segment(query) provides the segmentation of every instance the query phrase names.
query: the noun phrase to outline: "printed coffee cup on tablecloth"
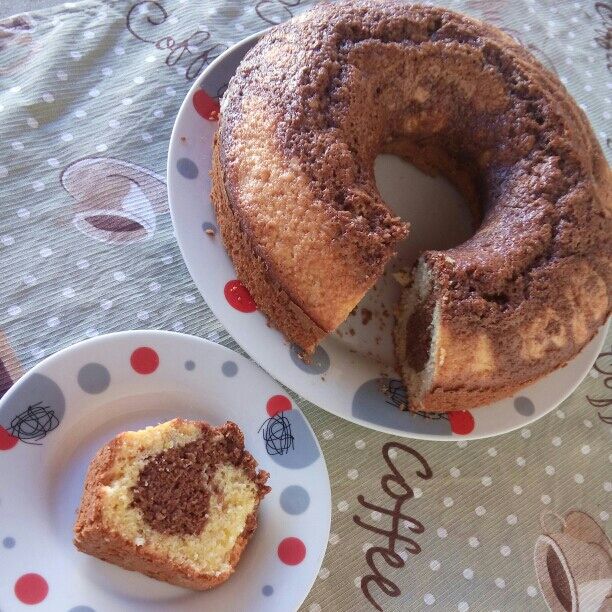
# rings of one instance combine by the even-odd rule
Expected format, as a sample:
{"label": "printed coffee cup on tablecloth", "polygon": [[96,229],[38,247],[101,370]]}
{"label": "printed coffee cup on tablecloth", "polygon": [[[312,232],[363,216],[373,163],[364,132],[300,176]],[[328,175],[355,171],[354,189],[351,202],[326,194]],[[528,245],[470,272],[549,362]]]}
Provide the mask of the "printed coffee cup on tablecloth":
{"label": "printed coffee cup on tablecloth", "polygon": [[612,595],[612,547],[608,538],[596,522],[588,514],[578,511],[569,511],[562,520],[563,526],[559,531],[542,535],[536,540],[534,561],[539,584],[547,604],[552,612],[593,612],[607,609]]}
{"label": "printed coffee cup on tablecloth", "polygon": [[92,239],[107,243],[126,243],[146,240],[154,234],[156,227],[156,213],[167,211],[166,196],[166,186],[163,177],[145,168],[113,158],[85,158],[72,163],[62,172],[61,179],[62,186],[76,200],[75,207],[76,212],[72,221],[75,228]]}

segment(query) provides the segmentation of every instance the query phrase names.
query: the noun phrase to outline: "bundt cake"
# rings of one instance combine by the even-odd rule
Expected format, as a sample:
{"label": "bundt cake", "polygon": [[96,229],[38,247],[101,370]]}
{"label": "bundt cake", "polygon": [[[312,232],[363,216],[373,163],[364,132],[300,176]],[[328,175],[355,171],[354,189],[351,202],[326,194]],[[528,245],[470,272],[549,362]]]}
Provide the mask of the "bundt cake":
{"label": "bundt cake", "polygon": [[74,531],[74,544],[81,551],[128,569],[180,586],[198,590],[209,589],[227,580],[234,571],[244,548],[257,527],[257,512],[261,499],[271,490],[265,484],[269,473],[257,470],[256,460],[244,449],[244,436],[236,424],[229,422],[217,429],[203,422],[176,419],[138,432],[123,432],[100,450],[90,465]]}
{"label": "bundt cake", "polygon": [[612,180],[610,170],[586,118],[559,81],[512,38],[496,28],[440,7],[410,5],[390,0],[324,3],[266,33],[241,63],[226,92],[214,148],[212,198],[223,239],[240,278],[273,325],[308,353],[346,317],[380,275],[408,228],[382,201],[374,180],[374,159],[382,152],[397,154],[429,174],[441,173],[457,187],[476,216],[480,227],[469,241],[447,251],[423,252],[401,299],[394,336],[398,369],[406,384],[412,408],[428,411],[462,410],[496,400],[564,364],[590,340],[609,315],[612,283]]}

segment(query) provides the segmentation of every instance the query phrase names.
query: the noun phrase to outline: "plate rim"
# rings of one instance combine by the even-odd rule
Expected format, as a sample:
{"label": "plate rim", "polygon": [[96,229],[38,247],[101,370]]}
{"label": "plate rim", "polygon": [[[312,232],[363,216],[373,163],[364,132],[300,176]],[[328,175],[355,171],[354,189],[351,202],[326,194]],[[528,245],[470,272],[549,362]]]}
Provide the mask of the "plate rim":
{"label": "plate rim", "polygon": [[[485,439],[507,434],[530,425],[549,414],[574,393],[591,369],[593,361],[575,381],[565,389],[560,399],[542,413],[527,417],[521,417],[520,421],[507,425],[493,432],[475,432],[464,435],[448,434],[433,434],[395,429],[391,427],[362,419],[351,412],[347,414],[337,409],[333,403],[322,405],[302,389],[296,389],[294,385],[283,382],[269,366],[253,358],[250,351],[238,334],[234,334],[235,324],[217,315],[220,309],[209,301],[196,279],[199,275],[195,272],[196,262],[186,256],[189,251],[182,236],[177,218],[178,212],[175,198],[173,203],[172,193],[179,189],[175,183],[176,177],[173,165],[179,145],[178,127],[189,110],[190,101],[194,93],[201,88],[201,84],[209,73],[226,60],[228,56],[244,46],[259,38],[275,26],[272,26],[243,38],[231,46],[206,67],[188,90],[175,118],[169,142],[166,168],[167,178],[168,203],[175,236],[182,257],[191,278],[198,291],[214,315],[248,357],[276,381],[300,397],[322,410],[344,420],[372,430],[408,439],[418,439],[439,442],[453,442]],[[610,321],[610,317],[597,330],[590,341],[581,350],[562,366],[520,389],[526,389],[558,371],[576,359],[601,332],[601,337],[597,344],[597,353],[600,353],[606,339]],[[202,197],[202,204],[208,203],[211,207],[209,194]],[[469,409],[476,412],[485,407],[480,406]],[[225,245],[221,246],[228,257]]]}

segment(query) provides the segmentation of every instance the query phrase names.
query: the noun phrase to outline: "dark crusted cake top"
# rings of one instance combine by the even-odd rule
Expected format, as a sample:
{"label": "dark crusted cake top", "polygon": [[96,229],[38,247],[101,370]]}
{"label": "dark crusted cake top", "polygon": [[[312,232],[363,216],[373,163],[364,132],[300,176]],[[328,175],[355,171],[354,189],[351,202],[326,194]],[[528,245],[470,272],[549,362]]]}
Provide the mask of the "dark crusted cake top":
{"label": "dark crusted cake top", "polygon": [[[273,223],[256,216],[242,200],[247,181],[243,167],[252,152],[242,130],[249,115],[264,100],[272,132],[261,131],[279,157],[289,161],[306,179],[314,211],[323,210],[329,232],[318,238],[318,250],[337,249],[350,264],[346,282],[367,284],[380,271],[406,230],[384,205],[375,186],[373,168],[375,156],[383,151],[399,154],[426,171],[444,173],[463,193],[482,223],[471,240],[447,252],[430,252],[425,255],[437,272],[437,291],[451,303],[446,314],[459,318],[464,325],[499,322],[511,311],[540,308],[561,291],[562,279],[577,269],[576,261],[586,261],[609,294],[612,283],[612,212],[610,171],[585,117],[556,78],[510,37],[484,24],[445,9],[386,1],[357,1],[323,5],[271,30],[248,54],[226,92],[221,125],[221,143],[227,190],[234,210],[269,260],[272,272],[285,261],[289,286],[295,293],[305,286],[298,270],[291,278],[291,258],[262,242]],[[300,231],[311,229],[306,222]]]}

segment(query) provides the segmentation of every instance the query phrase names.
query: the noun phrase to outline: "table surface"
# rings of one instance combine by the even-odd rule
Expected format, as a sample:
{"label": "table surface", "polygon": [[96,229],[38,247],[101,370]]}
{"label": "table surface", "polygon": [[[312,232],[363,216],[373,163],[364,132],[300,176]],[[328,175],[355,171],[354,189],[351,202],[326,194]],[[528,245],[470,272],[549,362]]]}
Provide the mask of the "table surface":
{"label": "table surface", "polygon": [[[137,23],[126,20],[133,3],[126,0],[90,0],[60,4],[51,0],[20,0],[19,10],[33,10],[17,24],[6,20],[0,24],[4,45],[0,60],[0,185],[3,195],[0,222],[0,394],[41,359],[70,344],[102,333],[134,328],[159,328],[195,334],[241,352],[192,285],[174,238],[165,195],[165,166],[168,140],[179,105],[193,82],[186,76],[186,55],[175,62],[154,41],[172,35],[175,41],[187,37],[197,24],[212,34],[207,44],[229,44],[312,5],[311,0],[209,0],[197,3],[163,0],[167,17],[157,25],[143,21],[159,4],[145,1]],[[389,581],[384,589],[371,584],[374,599],[386,610],[487,610],[547,610],[533,565],[536,542],[551,529],[540,517],[549,510],[563,519],[555,529],[570,529],[570,509],[579,509],[583,526],[594,523],[607,529],[610,506],[610,443],[612,367],[609,353],[603,354],[576,392],[554,412],[527,428],[488,440],[444,444],[406,440],[378,433],[341,420],[297,397],[321,444],[328,466],[332,489],[333,516],[328,548],[323,566],[302,610],[370,610],[362,579],[371,574],[366,553],[373,546],[387,547],[392,501],[381,488],[390,455],[415,495],[403,505],[402,534],[408,536],[413,518],[424,525],[410,554],[396,542],[402,566],[392,568],[379,556],[377,564]],[[586,112],[608,158],[612,84],[605,33],[612,23],[612,11],[601,3],[546,0],[446,0],[446,6],[483,18],[508,31],[559,77]],[[79,224],[81,213],[95,205],[109,214],[120,212],[119,185],[82,171],[93,158],[106,179],[126,163],[151,185],[147,194],[138,196],[152,228],[144,241],[121,242],[120,231],[104,231]],[[0,546],[0,608],[5,612],[18,609],[12,589],[18,571],[4,560],[8,550]],[[405,449],[418,452],[431,468],[432,478],[420,479]],[[6,492],[0,491],[0,541],[13,539],[10,525],[4,519]],[[0,17],[15,13],[15,1],[0,0]],[[583,568],[570,549],[565,552],[577,577]],[[555,578],[540,567],[547,585]]]}

